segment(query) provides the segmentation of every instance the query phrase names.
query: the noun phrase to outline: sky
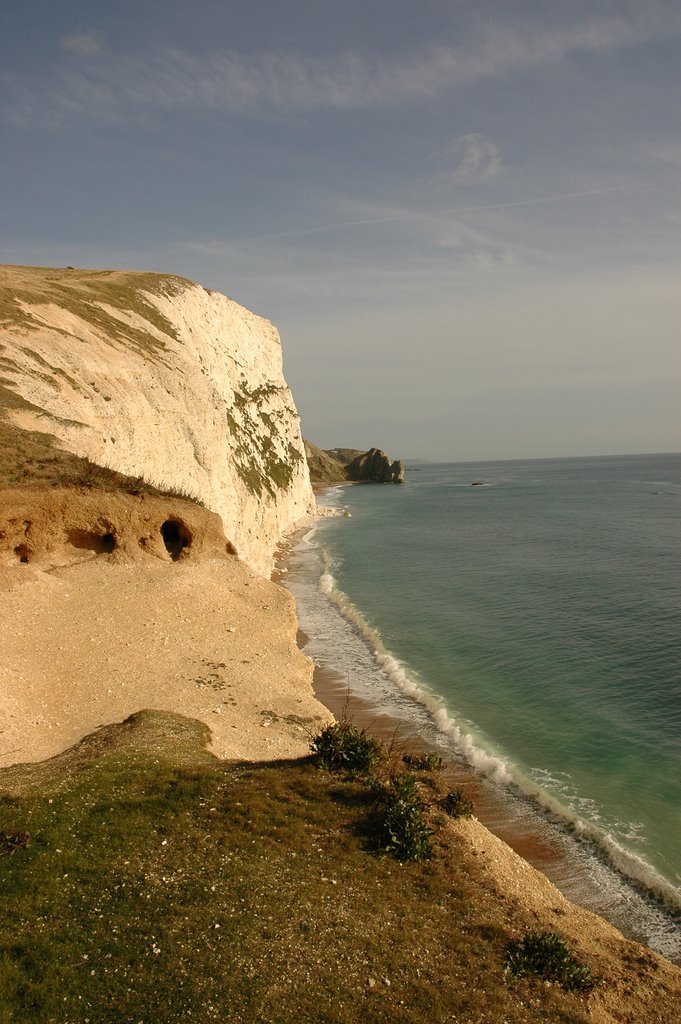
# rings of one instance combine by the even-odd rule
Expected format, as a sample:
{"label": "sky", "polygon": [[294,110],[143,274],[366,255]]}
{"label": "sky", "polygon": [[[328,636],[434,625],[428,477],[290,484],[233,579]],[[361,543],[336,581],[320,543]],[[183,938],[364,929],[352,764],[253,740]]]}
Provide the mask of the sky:
{"label": "sky", "polygon": [[382,447],[393,457],[459,461],[681,450],[681,4],[676,0],[212,0],[0,0],[0,260],[7,263],[153,270],[182,275],[227,295],[275,323],[282,337],[285,374],[294,394],[305,436],[322,447]]}

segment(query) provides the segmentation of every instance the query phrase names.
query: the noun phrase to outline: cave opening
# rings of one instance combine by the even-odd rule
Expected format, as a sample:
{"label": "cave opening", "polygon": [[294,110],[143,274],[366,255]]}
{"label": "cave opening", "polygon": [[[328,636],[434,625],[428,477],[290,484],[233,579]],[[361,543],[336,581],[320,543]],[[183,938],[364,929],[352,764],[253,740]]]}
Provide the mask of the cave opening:
{"label": "cave opening", "polygon": [[111,531],[107,531],[102,533],[90,530],[74,528],[68,531],[68,542],[73,546],[80,549],[92,551],[97,554],[110,554],[116,549],[117,543],[115,534]]}
{"label": "cave opening", "polygon": [[24,542],[15,546],[14,550],[17,555],[21,564],[26,564],[29,562],[29,551],[28,547]]}
{"label": "cave opening", "polygon": [[161,525],[161,534],[167,551],[173,561],[179,560],[185,549],[190,547],[192,539],[192,535],[188,528],[181,520],[175,519],[168,519]]}

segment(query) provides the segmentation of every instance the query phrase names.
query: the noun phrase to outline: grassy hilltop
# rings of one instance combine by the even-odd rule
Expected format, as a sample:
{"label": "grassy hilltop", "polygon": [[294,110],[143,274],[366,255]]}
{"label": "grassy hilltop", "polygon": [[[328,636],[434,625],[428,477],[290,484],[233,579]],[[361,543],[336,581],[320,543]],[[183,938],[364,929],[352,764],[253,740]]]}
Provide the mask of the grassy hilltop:
{"label": "grassy hilltop", "polygon": [[[104,728],[52,762],[8,769],[0,773],[0,831],[7,854],[13,836],[14,852],[0,860],[3,890],[10,912],[0,922],[0,1021],[174,1022],[178,1020],[272,1022],[428,1021],[588,1022],[588,996],[530,980],[510,987],[504,976],[506,944],[537,922],[517,905],[512,916],[461,843],[443,829],[443,813],[433,810],[428,825],[436,831],[432,858],[405,863],[374,851],[371,794],[363,778],[327,771],[312,758],[288,763],[236,764],[218,762],[205,752],[206,727],[174,715],[146,712],[119,726]],[[425,794],[436,799],[436,777],[419,772]]]}

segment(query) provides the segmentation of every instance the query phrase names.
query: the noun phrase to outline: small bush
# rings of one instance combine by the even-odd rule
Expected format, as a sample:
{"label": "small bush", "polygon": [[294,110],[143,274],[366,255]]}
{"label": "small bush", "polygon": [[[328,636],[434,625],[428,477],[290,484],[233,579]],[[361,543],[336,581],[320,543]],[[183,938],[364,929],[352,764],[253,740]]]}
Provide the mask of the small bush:
{"label": "small bush", "polygon": [[14,833],[10,833],[2,831],[0,834],[0,856],[8,856],[16,852],[17,850],[27,848],[31,843],[31,836],[28,832],[22,831]]}
{"label": "small bush", "polygon": [[418,771],[437,772],[441,771],[444,765],[443,757],[433,752],[428,753],[416,754],[405,754],[402,759],[404,764],[413,770]]}
{"label": "small bush", "polygon": [[449,792],[448,792],[441,802],[440,807],[450,816],[455,818],[472,816],[474,810],[472,801],[467,797],[461,787]]}
{"label": "small bush", "polygon": [[429,859],[432,855],[431,832],[425,823],[422,812],[422,803],[414,775],[406,773],[392,777],[387,785],[376,784],[375,789],[378,807],[376,843],[379,850],[390,854],[400,861]]}
{"label": "small bush", "polygon": [[360,730],[351,722],[344,721],[326,726],[319,735],[314,738],[311,744],[311,749],[325,768],[332,770],[345,770],[353,772],[371,772],[382,760],[384,755],[381,743],[376,739],[367,735],[364,729]]}
{"label": "small bush", "polygon": [[522,939],[513,941],[507,946],[505,975],[512,983],[528,975],[535,975],[547,981],[558,982],[564,989],[585,991],[593,988],[596,982],[588,966],[580,962],[571,952],[564,938],[554,932],[530,932]]}

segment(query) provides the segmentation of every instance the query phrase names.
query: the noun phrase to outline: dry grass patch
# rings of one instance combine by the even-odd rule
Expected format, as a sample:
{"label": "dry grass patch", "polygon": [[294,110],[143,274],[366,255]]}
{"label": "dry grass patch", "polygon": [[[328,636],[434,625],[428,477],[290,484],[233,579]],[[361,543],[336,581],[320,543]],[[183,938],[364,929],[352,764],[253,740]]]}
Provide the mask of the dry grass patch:
{"label": "dry grass patch", "polygon": [[131,477],[95,463],[88,459],[59,448],[55,437],[47,433],[22,430],[2,418],[2,404],[8,405],[4,389],[0,385],[0,487],[71,487],[94,491],[119,492],[137,495],[144,493],[158,496],[177,497],[202,505],[195,495],[175,489],[159,488],[140,477]]}
{"label": "dry grass patch", "polygon": [[[148,298],[148,294],[175,295],[192,283],[172,275],[123,271],[9,266],[0,266],[0,326],[22,328],[30,339],[30,332],[43,328],[42,320],[34,315],[33,307],[54,304],[85,321],[111,340],[135,349],[153,358],[161,358],[166,345],[162,337],[174,340],[177,336],[174,327]],[[129,323],[130,312],[154,330]]]}
{"label": "dry grass patch", "polygon": [[321,770],[312,758],[275,765],[230,765],[217,762],[202,751],[205,727],[159,713],[144,713],[122,727],[105,730],[53,763],[0,773],[0,829],[9,835],[29,831],[33,842],[0,861],[3,892],[14,912],[0,923],[0,1021],[176,1022],[180,1020],[266,1022],[410,1022],[415,1020],[473,1022],[586,1022],[585,998],[537,986],[510,991],[504,980],[504,951],[512,933],[454,845],[437,843],[437,855],[423,863],[401,863],[374,853],[366,830],[374,798],[365,783]]}

